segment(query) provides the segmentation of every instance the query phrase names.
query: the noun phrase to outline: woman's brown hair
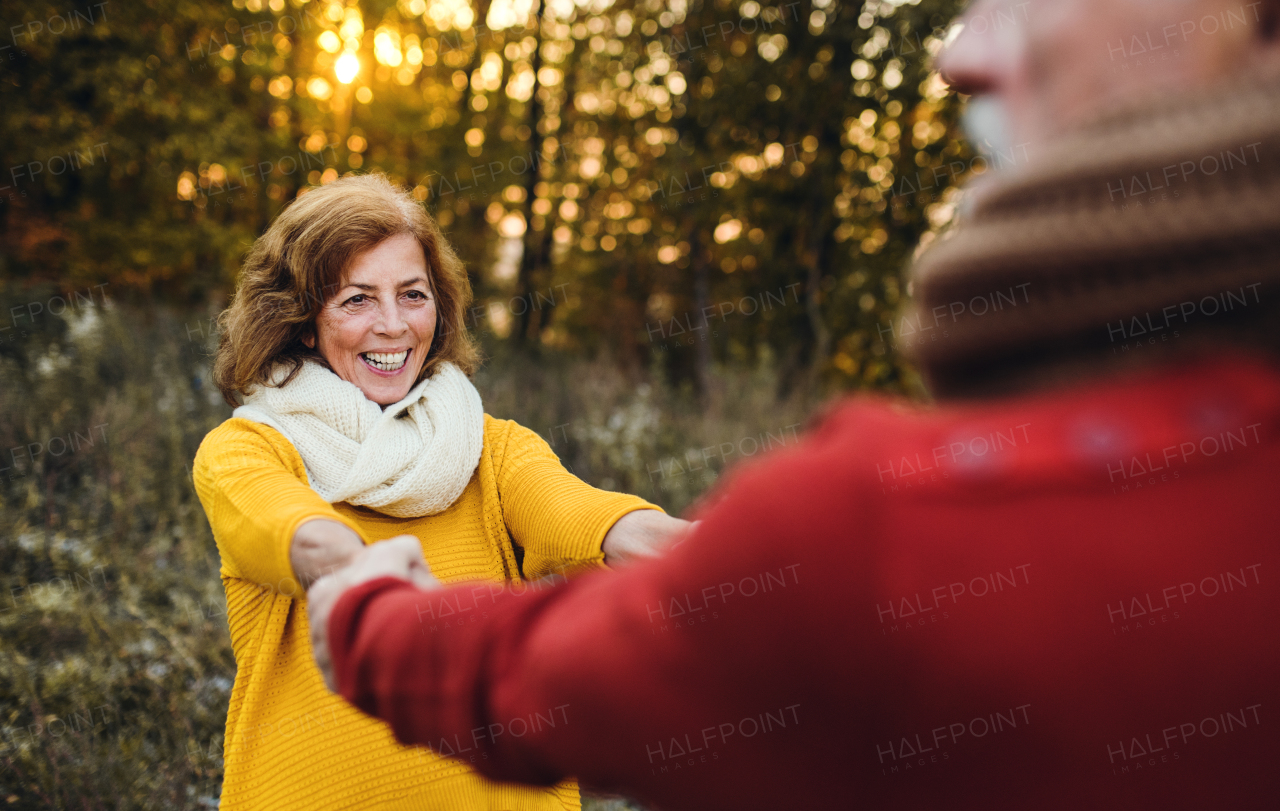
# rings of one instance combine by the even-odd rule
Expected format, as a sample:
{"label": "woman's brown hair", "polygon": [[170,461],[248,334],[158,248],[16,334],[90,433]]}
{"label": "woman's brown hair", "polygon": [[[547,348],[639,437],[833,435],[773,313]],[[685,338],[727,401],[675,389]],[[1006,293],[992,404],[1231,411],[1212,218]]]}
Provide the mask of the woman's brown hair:
{"label": "woman's brown hair", "polygon": [[436,331],[419,382],[441,363],[451,362],[470,375],[478,364],[478,352],[463,322],[472,293],[464,266],[423,206],[380,174],[347,177],[307,191],[287,206],[249,251],[242,268],[239,286],[229,307],[219,317],[221,336],[213,370],[214,382],[232,407],[253,386],[268,385],[278,367],[288,370],[280,385],[288,383],[308,359],[328,365],[315,349],[308,348],[303,339],[314,336],[316,319],[326,301],[340,289],[342,274],[356,256],[391,237],[408,232],[422,245],[436,302]]}

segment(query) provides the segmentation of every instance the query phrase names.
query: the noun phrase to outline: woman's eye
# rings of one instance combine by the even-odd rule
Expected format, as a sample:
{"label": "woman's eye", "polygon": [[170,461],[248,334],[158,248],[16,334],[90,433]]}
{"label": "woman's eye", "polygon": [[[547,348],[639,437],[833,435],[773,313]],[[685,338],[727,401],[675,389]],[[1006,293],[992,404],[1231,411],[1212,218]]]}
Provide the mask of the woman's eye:
{"label": "woman's eye", "polygon": [[349,305],[355,305],[362,304],[366,300],[366,296],[359,294],[348,299],[345,303]]}
{"label": "woman's eye", "polygon": [[409,291],[408,295],[411,299],[415,300],[424,301],[428,299],[427,295],[424,291],[412,290],[414,291]]}

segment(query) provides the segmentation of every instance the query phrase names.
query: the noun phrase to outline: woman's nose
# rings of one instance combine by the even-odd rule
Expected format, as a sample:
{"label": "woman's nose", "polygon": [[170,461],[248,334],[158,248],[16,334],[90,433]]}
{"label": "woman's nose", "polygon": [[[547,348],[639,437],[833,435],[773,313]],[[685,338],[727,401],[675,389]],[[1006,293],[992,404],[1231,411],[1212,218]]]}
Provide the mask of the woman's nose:
{"label": "woman's nose", "polygon": [[393,337],[404,333],[408,325],[396,301],[389,304],[384,304],[378,308],[380,317],[375,325],[375,332]]}

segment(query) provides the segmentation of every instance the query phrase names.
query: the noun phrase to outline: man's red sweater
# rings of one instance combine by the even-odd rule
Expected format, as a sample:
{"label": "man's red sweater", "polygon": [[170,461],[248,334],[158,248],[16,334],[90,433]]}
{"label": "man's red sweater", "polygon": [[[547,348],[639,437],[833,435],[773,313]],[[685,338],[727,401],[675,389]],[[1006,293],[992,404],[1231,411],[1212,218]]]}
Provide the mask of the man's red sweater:
{"label": "man's red sweater", "polygon": [[1070,392],[927,410],[859,398],[835,412],[798,447],[740,470],[703,510],[692,536],[660,560],[516,593],[485,585],[426,592],[386,577],[350,590],[335,607],[328,629],[341,693],[362,710],[387,720],[400,740],[462,757],[493,779],[548,784],[568,775],[669,809],[746,808],[1263,808],[1280,799],[1280,590],[1280,371],[1237,359],[1132,377]]}

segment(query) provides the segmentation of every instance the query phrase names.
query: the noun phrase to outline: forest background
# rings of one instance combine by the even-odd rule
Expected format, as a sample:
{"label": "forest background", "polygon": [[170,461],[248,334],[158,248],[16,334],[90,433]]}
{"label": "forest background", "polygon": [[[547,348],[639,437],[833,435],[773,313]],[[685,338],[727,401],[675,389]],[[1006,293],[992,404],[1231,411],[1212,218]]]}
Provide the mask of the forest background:
{"label": "forest background", "polygon": [[429,207],[467,264],[477,299],[468,319],[489,360],[476,378],[488,411],[537,430],[575,473],[596,486],[637,493],[679,514],[733,465],[795,442],[821,404],[853,390],[924,395],[917,377],[894,349],[896,313],[911,290],[904,274],[917,244],[927,243],[954,219],[962,180],[1010,156],[976,157],[957,133],[958,103],[932,67],[960,0],[778,0],[218,0],[1,2],[0,17],[0,775],[0,803],[9,808],[196,808],[217,806],[226,705],[234,672],[215,546],[190,481],[190,462],[203,435],[230,414],[208,378],[218,313],[227,303],[246,249],[290,199],[347,173],[384,172]]}

